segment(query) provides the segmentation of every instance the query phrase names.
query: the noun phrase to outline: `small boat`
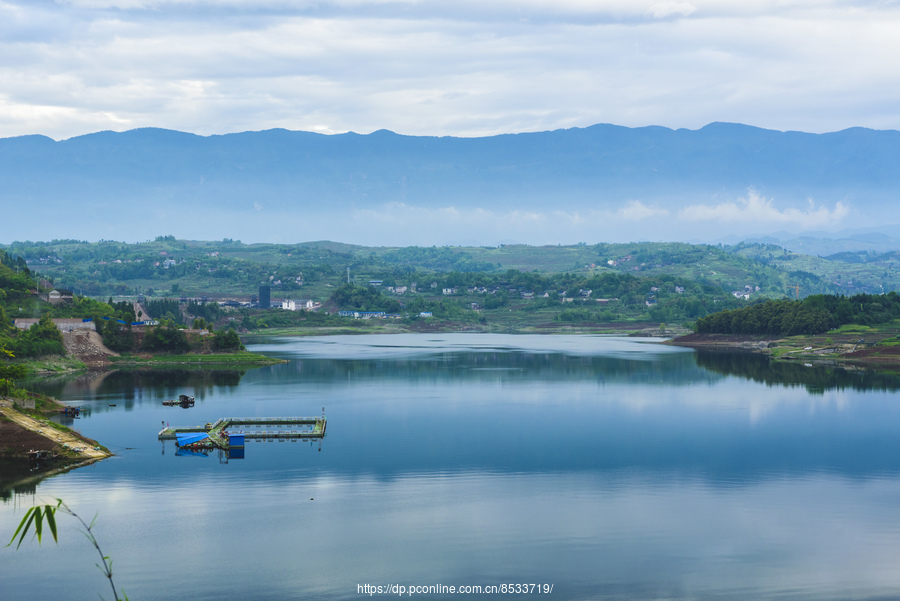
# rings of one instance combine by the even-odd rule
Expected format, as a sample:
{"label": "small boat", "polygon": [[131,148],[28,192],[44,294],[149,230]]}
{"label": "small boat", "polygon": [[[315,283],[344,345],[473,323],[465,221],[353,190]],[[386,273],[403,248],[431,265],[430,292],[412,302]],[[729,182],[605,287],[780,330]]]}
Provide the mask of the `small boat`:
{"label": "small boat", "polygon": [[179,406],[186,408],[194,406],[195,400],[193,396],[185,395],[180,395],[178,399],[165,400],[162,404],[166,406]]}

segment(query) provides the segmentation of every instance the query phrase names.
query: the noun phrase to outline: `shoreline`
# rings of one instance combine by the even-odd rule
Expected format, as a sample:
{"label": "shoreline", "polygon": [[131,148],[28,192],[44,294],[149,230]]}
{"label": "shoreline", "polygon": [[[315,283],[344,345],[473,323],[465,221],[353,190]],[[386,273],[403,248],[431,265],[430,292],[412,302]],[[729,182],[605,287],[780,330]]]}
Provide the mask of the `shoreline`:
{"label": "shoreline", "polygon": [[224,365],[238,368],[243,366],[248,367],[254,367],[279,364],[286,361],[257,353],[244,351],[232,353],[161,355],[139,354],[131,355],[121,355],[114,357],[109,357],[107,362],[103,367],[111,369],[123,367],[151,367],[177,365],[193,365],[219,367]]}
{"label": "shoreline", "polygon": [[[41,397],[32,409],[20,409],[26,400],[15,398],[0,398],[0,428],[4,433],[0,447],[0,459],[12,473],[29,473],[26,478],[15,478],[9,482],[2,482],[2,492],[31,482],[72,470],[112,457],[113,453],[99,443],[84,436],[77,431],[52,421],[50,417],[65,406],[50,397]],[[247,369],[285,363],[286,361],[247,351],[227,353],[188,354],[176,355],[151,354],[129,355],[98,354],[89,351],[83,354],[72,353],[58,357],[44,357],[22,362],[34,376],[73,374],[103,370],[119,370],[167,368]]]}
{"label": "shoreline", "polygon": [[802,335],[780,338],[769,336],[758,336],[727,334],[690,334],[669,340],[665,344],[713,352],[746,352],[765,355],[780,362],[826,363],[840,367],[852,367],[887,371],[900,368],[900,345],[884,344],[895,333],[891,330],[886,332],[868,332],[867,338],[861,338],[855,332],[851,335],[831,332],[820,335]]}
{"label": "shoreline", "polygon": [[571,335],[594,335],[668,337],[690,332],[687,327],[672,324],[661,329],[658,325],[651,322],[616,322],[605,324],[572,322],[568,323],[549,323],[529,325],[524,327],[476,324],[456,325],[449,321],[410,327],[404,324],[382,324],[355,326],[328,326],[319,328],[307,327],[294,327],[270,328],[245,332],[242,336],[254,338],[283,337],[300,337],[344,335],[436,334],[461,333]]}
{"label": "shoreline", "polygon": [[[14,407],[21,399],[0,398],[0,424],[4,432],[4,443],[0,451],[0,458],[15,471],[29,471],[28,476],[2,483],[2,491],[5,492],[38,480],[98,462],[113,456],[112,452],[97,442],[68,427],[51,421],[52,410],[43,409],[41,418]],[[51,403],[53,407],[63,407],[56,401],[45,396],[43,403]]]}

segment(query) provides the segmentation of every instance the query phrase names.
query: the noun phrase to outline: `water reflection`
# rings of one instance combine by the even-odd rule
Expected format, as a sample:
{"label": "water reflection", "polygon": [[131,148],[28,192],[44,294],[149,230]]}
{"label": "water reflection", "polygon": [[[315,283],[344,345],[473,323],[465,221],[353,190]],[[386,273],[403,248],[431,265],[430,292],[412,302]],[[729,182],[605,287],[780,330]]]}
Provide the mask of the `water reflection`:
{"label": "water reflection", "polygon": [[897,391],[900,387],[900,374],[893,372],[868,370],[847,366],[796,363],[776,361],[765,355],[752,353],[699,351],[696,356],[697,365],[706,370],[728,376],[735,376],[774,386],[804,386],[810,393],[821,394],[828,390],[887,391]]}
{"label": "water reflection", "polygon": [[155,404],[164,400],[175,399],[186,393],[200,401],[208,397],[237,389],[247,370],[203,369],[186,369],[94,370],[73,375],[61,375],[41,378],[25,383],[29,389],[69,402],[75,399],[87,403],[87,411],[104,410],[106,400],[115,399],[117,405],[131,410],[136,404],[146,403]]}
{"label": "water reflection", "polygon": [[[756,355],[706,355],[628,340],[591,337],[526,337],[429,335],[409,338],[377,337],[267,340],[263,348],[289,363],[250,370],[231,383],[220,375],[106,376],[95,387],[55,383],[68,403],[91,402],[101,408],[76,423],[88,436],[122,448],[115,459],[41,483],[37,492],[97,512],[130,598],[357,599],[357,583],[470,584],[552,581],[557,599],[880,599],[900,597],[900,409],[896,376],[771,363]],[[329,418],[327,445],[272,443],[249,445],[243,459],[210,453],[208,457],[161,456],[157,435],[161,419],[196,424],[226,416],[282,416],[316,414],[324,404]],[[59,568],[34,579],[33,570],[49,548],[3,551],[3,585],[18,601],[52,598],[62,590],[84,591],[82,598],[95,598],[100,586],[79,559],[80,541],[69,537],[56,550]],[[160,401],[185,391],[206,400],[187,412],[163,407]],[[22,513],[10,503],[0,507],[0,523],[10,523]]]}

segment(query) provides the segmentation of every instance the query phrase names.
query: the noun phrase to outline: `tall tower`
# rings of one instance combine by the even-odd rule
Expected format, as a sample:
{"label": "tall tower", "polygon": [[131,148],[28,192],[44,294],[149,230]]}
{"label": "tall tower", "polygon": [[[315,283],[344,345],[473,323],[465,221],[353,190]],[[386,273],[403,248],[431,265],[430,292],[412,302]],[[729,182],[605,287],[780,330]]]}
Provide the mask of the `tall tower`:
{"label": "tall tower", "polygon": [[260,308],[266,309],[270,308],[271,304],[271,289],[269,285],[261,285],[259,288],[259,304]]}

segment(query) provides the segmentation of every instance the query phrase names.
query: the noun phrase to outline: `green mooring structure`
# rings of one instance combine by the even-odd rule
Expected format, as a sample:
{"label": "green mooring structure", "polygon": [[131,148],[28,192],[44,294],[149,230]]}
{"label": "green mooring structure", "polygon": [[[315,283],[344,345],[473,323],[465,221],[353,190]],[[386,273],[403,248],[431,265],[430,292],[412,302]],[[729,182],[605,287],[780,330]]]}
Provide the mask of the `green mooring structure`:
{"label": "green mooring structure", "polygon": [[[216,422],[194,427],[165,427],[159,433],[158,440],[177,440],[179,435],[196,434],[206,434],[210,445],[224,449],[242,446],[245,439],[258,440],[293,439],[311,439],[324,437],[326,428],[326,419],[324,414],[320,417],[285,417],[263,418],[220,418]],[[238,427],[242,428],[239,432],[229,429]]]}

